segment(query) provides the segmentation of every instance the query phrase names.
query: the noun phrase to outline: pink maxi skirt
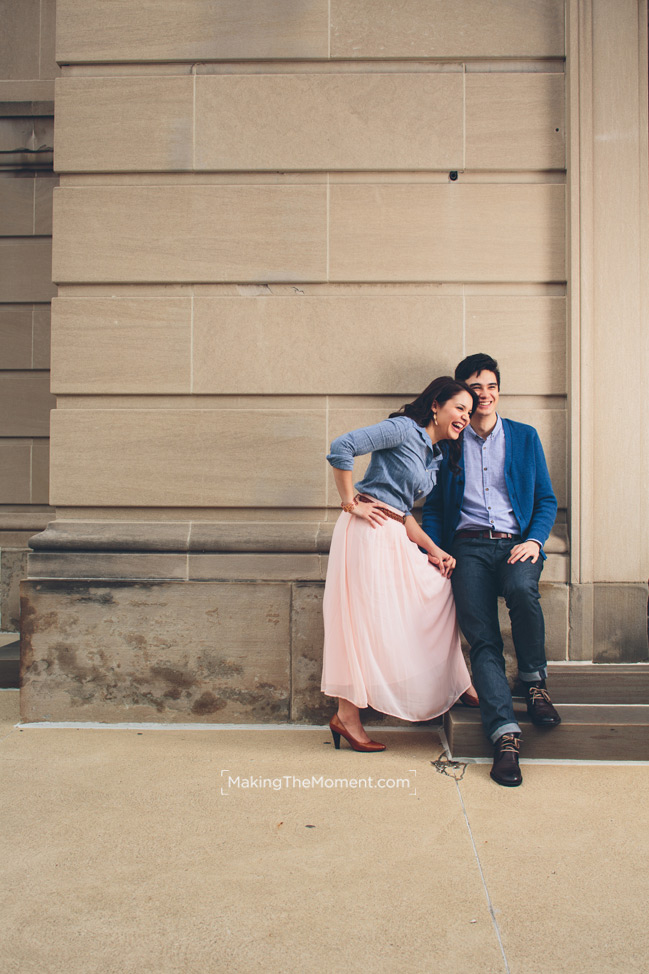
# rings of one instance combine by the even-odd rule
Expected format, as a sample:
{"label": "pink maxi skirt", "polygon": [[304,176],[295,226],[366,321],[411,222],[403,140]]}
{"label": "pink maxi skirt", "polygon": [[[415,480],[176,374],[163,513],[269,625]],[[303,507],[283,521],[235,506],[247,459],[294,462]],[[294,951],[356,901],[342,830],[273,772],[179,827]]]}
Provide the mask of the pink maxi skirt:
{"label": "pink maxi skirt", "polygon": [[415,544],[408,539],[404,525],[391,519],[375,529],[364,519],[343,512],[336,523],[331,544],[323,606],[325,629],[322,690],[325,694],[347,699],[360,708],[370,706],[380,712],[413,721],[427,720],[446,712],[472,684],[461,650],[451,583],[441,576]]}

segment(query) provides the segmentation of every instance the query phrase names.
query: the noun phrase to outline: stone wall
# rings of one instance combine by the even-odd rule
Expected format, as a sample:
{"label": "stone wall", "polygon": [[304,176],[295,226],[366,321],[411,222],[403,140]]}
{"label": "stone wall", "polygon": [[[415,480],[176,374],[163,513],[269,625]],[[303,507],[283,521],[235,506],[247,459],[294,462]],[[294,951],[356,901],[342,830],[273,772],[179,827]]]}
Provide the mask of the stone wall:
{"label": "stone wall", "polygon": [[0,235],[0,631],[19,630],[19,581],[27,575],[27,541],[34,532],[43,528],[53,513],[48,507],[49,412],[55,403],[49,389],[50,342],[50,300],[56,292],[51,273],[52,191],[58,180],[52,173],[53,150],[54,80],[59,71],[54,58],[55,0],[1,0],[0,5]]}
{"label": "stone wall", "polygon": [[[28,717],[124,719],[321,719],[324,707],[317,691],[321,636],[319,606],[327,548],[339,501],[324,455],[333,436],[384,417],[471,351],[486,350],[499,359],[503,376],[502,413],[539,428],[560,505],[543,582],[551,658],[594,658],[591,636],[617,658],[636,658],[643,541],[609,571],[587,558],[588,506],[595,471],[592,363],[603,369],[602,348],[593,339],[597,308],[588,298],[588,248],[606,232],[594,226],[581,188],[592,184],[593,108],[609,100],[613,67],[604,60],[612,1],[543,0],[476,1],[463,11],[443,0],[251,2],[192,0],[58,0],[56,169],[62,174],[54,205],[54,277],[60,289],[53,311],[51,497],[57,520],[34,544],[24,596],[27,624],[23,709]],[[618,203],[629,207],[646,179],[646,119],[641,110],[646,52],[635,3],[623,0],[624,16],[613,30],[620,55],[633,36],[637,58],[623,76],[623,90],[636,93],[632,139],[620,152],[631,187]],[[615,355],[638,373],[638,308],[647,288],[638,273],[618,263],[610,287],[631,287]],[[611,620],[593,586],[615,583],[612,601],[633,590],[621,639],[608,640]],[[613,182],[613,168],[596,171],[600,191]],[[230,606],[222,632],[208,613]],[[647,436],[641,433],[640,466],[648,463]],[[612,451],[615,431],[609,423],[603,445]]]}

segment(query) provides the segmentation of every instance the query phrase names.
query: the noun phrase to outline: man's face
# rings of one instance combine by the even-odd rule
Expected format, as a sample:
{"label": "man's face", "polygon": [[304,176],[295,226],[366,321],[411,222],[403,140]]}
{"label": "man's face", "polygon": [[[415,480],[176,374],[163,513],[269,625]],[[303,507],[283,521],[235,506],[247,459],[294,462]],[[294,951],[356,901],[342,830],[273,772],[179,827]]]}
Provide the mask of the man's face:
{"label": "man's face", "polygon": [[496,377],[493,372],[487,370],[483,370],[479,373],[474,373],[466,379],[467,384],[474,392],[478,396],[479,404],[473,415],[484,418],[495,415],[499,398],[499,391]]}

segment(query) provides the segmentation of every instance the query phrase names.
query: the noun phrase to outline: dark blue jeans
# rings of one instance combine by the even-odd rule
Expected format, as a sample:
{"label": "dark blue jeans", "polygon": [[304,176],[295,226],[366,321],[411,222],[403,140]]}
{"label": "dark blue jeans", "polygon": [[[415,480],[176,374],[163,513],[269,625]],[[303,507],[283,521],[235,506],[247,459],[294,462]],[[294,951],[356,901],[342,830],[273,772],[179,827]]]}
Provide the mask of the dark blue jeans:
{"label": "dark blue jeans", "polygon": [[520,539],[500,539],[463,538],[455,540],[452,553],[458,562],[451,578],[459,625],[469,644],[473,682],[480,699],[481,714],[486,733],[494,743],[503,733],[520,732],[513,709],[511,692],[506,678],[503,645],[498,618],[498,595],[503,596],[509,611],[520,678],[525,681],[544,679],[546,674],[545,630],[538,585],[543,566],[541,555],[534,564],[529,560],[508,565],[507,560],[512,548]]}

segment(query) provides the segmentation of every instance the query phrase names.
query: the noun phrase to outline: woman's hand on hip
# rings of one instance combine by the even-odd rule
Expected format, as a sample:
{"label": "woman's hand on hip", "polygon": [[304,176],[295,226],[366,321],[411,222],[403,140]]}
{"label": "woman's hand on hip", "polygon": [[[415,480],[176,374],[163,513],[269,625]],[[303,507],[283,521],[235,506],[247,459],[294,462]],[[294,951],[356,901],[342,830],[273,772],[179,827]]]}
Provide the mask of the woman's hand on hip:
{"label": "woman's hand on hip", "polygon": [[383,525],[388,519],[381,507],[380,503],[374,501],[366,502],[358,500],[355,505],[352,511],[353,515],[368,521],[373,528]]}

